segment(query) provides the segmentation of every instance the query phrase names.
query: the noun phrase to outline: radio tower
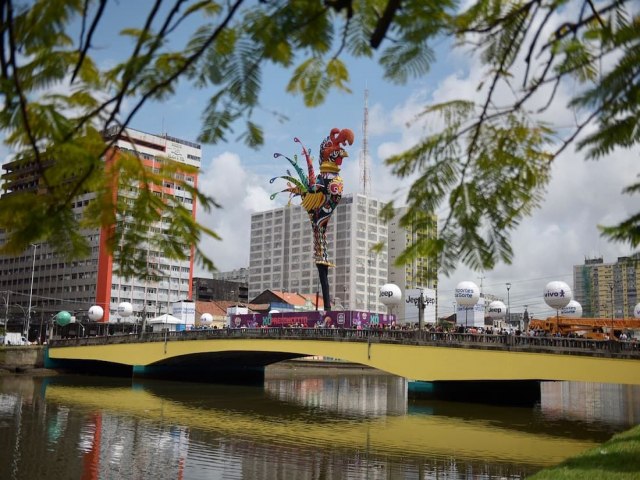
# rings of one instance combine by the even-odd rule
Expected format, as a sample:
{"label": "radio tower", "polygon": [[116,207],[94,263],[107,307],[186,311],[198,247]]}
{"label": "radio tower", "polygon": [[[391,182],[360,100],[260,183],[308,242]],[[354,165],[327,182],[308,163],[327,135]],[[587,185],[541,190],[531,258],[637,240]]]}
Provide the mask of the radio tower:
{"label": "radio tower", "polygon": [[361,193],[368,197],[370,194],[370,183],[369,162],[368,139],[368,89],[365,89],[364,104],[364,116],[362,128],[363,138],[359,162],[361,187]]}

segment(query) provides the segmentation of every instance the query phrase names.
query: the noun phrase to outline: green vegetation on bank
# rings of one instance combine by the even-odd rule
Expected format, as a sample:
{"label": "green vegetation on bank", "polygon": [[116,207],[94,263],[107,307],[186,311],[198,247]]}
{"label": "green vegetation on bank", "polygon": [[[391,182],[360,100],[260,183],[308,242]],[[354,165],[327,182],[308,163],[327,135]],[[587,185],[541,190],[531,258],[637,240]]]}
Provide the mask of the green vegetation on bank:
{"label": "green vegetation on bank", "polygon": [[547,479],[560,480],[593,480],[612,479],[617,480],[632,479],[636,480],[640,478],[640,424],[630,430],[613,436],[609,441],[578,456],[568,459],[556,466],[543,470],[528,478],[528,480],[543,480]]}

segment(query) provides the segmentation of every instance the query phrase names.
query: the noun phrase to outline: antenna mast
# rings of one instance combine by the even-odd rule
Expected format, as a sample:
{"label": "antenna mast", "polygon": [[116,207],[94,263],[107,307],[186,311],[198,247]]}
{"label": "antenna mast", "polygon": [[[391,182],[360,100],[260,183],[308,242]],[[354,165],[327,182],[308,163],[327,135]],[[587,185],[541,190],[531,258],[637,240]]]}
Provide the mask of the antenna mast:
{"label": "antenna mast", "polygon": [[363,135],[363,140],[360,159],[359,163],[360,171],[361,191],[367,198],[370,194],[370,184],[369,161],[368,138],[368,89],[365,89],[364,104],[364,118],[362,127]]}

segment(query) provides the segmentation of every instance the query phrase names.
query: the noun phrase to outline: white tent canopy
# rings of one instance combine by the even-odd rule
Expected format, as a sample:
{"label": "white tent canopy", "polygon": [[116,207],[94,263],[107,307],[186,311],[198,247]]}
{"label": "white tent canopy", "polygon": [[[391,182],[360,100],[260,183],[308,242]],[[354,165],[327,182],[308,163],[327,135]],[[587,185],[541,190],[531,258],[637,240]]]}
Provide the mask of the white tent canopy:
{"label": "white tent canopy", "polygon": [[183,328],[178,325],[184,325],[185,322],[179,318],[169,314],[164,314],[147,321],[152,327],[153,332],[161,332],[165,329],[172,332],[184,329]]}
{"label": "white tent canopy", "polygon": [[154,324],[161,324],[159,323],[165,324],[163,323],[174,325],[179,324],[183,324],[184,322],[180,319],[170,314],[164,314],[147,321],[149,322],[147,323]]}

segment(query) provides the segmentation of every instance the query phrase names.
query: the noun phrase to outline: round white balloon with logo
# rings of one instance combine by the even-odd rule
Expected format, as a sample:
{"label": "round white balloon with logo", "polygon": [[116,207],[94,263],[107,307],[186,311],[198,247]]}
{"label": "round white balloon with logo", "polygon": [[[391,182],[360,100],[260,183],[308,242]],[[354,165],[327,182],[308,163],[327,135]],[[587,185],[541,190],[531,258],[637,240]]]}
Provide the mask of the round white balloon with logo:
{"label": "round white balloon with logo", "polygon": [[386,306],[390,306],[397,305],[401,302],[402,298],[402,294],[400,288],[394,284],[390,283],[383,285],[380,289],[379,294],[379,298],[380,302]]}
{"label": "round white balloon with logo", "polygon": [[200,322],[205,323],[209,323],[213,321],[213,317],[212,314],[208,313],[203,313],[200,318]]}
{"label": "round white balloon with logo", "polygon": [[489,304],[487,314],[490,318],[495,319],[502,318],[506,316],[506,308],[505,304],[501,301],[494,301]]}
{"label": "round white balloon with logo", "polygon": [[479,287],[473,282],[469,281],[464,281],[459,283],[456,287],[454,295],[456,301],[458,305],[465,307],[470,307],[474,305],[478,302],[480,295]]}
{"label": "round white balloon with logo", "polygon": [[560,310],[560,316],[571,318],[581,318],[583,313],[582,307],[580,303],[572,299],[567,305]]}
{"label": "round white balloon with logo", "polygon": [[636,318],[640,318],[640,303],[639,303],[635,305],[634,310],[634,317]]}
{"label": "round white balloon with logo", "polygon": [[565,282],[559,281],[552,281],[547,284],[543,293],[544,300],[547,305],[557,310],[561,309],[567,306],[572,299],[572,292],[570,287]]}
{"label": "round white balloon with logo", "polygon": [[88,311],[88,318],[92,321],[98,321],[102,319],[104,314],[104,311],[102,307],[95,305],[91,307],[90,307]]}
{"label": "round white balloon with logo", "polygon": [[122,302],[118,305],[118,309],[117,311],[119,316],[122,317],[130,317],[133,312],[133,308],[131,303],[127,302]]}

